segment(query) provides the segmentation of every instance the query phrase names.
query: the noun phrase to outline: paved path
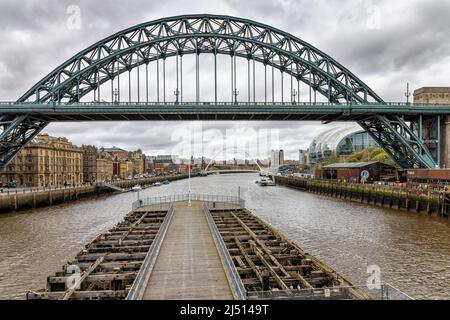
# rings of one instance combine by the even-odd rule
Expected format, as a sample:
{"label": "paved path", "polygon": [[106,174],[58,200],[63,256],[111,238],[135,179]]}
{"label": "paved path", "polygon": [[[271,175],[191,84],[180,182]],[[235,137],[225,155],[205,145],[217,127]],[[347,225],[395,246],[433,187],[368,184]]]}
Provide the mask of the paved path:
{"label": "paved path", "polygon": [[201,203],[193,203],[191,208],[185,203],[175,204],[174,213],[163,242],[152,273],[148,282],[143,298],[145,300],[214,300],[233,299],[227,279],[207,221],[204,215]]}

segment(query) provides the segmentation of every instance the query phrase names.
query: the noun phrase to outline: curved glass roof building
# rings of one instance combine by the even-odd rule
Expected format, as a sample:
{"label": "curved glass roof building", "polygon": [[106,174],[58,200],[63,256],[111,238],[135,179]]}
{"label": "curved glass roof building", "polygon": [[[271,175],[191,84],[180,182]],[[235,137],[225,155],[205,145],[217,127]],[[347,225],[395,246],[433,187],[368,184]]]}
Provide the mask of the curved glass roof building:
{"label": "curved glass roof building", "polygon": [[325,161],[331,158],[343,155],[349,155],[353,153],[367,148],[373,146],[377,146],[377,144],[373,138],[365,131],[357,125],[347,125],[332,128],[323,132],[312,141],[309,150],[309,163],[313,165],[320,162]]}

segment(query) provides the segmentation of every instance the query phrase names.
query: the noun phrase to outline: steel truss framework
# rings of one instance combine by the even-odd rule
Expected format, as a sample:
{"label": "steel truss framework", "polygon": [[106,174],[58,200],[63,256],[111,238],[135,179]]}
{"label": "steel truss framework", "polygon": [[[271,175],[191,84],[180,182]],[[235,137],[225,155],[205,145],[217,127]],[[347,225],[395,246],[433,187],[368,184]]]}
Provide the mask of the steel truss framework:
{"label": "steel truss framework", "polygon": [[[292,35],[267,25],[244,19],[226,16],[208,15],[188,15],[161,19],[143,24],[124,30],[96,43],[79,53],[57,68],[36,84],[17,101],[40,104],[50,102],[75,103],[92,91],[100,98],[100,86],[111,81],[111,92],[115,81],[120,82],[120,75],[142,66],[146,66],[148,80],[148,65],[153,62],[162,61],[165,75],[165,62],[167,58],[176,57],[177,63],[177,93],[179,87],[178,64],[182,67],[183,55],[196,54],[196,102],[200,103],[198,55],[206,53],[213,54],[215,58],[215,100],[217,104],[217,54],[230,55],[232,68],[234,59],[234,76],[233,87],[236,92],[236,57],[248,59],[249,71],[249,101],[250,99],[250,61],[259,63],[264,65],[267,78],[267,67],[275,68],[291,77],[291,88],[293,79],[308,86],[312,103],[312,92],[322,94],[330,103],[384,103],[379,96],[347,69],[332,58],[309,44]],[[369,132],[399,165],[406,168],[413,167],[436,167],[438,163],[419,136],[415,134],[401,117],[396,115],[374,115],[370,120],[358,121],[362,127]],[[0,135],[0,167],[6,166],[22,148],[42,130],[49,122],[29,114],[21,114],[19,109],[16,115],[2,114],[0,123],[3,129]],[[253,103],[256,100],[254,89],[255,76],[253,73]],[[267,80],[266,78],[265,91],[265,102],[267,102]],[[160,101],[158,81],[158,103]],[[120,102],[120,91],[117,98]],[[181,88],[181,103],[183,97]]]}

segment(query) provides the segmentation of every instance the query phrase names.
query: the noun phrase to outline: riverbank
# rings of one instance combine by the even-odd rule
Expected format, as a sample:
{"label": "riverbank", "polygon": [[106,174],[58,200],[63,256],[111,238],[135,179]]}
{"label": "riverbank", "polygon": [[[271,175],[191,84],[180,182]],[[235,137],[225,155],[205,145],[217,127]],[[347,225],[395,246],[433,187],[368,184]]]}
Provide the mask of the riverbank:
{"label": "riverbank", "polygon": [[410,188],[391,186],[387,186],[355,184],[328,181],[308,180],[292,177],[275,177],[276,183],[288,187],[316,194],[323,195],[346,200],[410,212],[423,213],[448,218],[450,211],[450,194],[442,191],[427,190],[415,188]]}
{"label": "riverbank", "polygon": [[[66,202],[95,197],[101,195],[113,194],[114,190],[100,186],[94,186],[83,186],[70,188],[66,188],[42,190],[31,192],[18,192],[0,195],[0,213],[5,213],[32,209],[59,204]],[[178,175],[159,177],[136,179],[119,181],[111,183],[113,186],[124,189],[129,189],[138,184],[143,186],[152,184],[158,182],[162,182],[166,180],[170,181],[174,181],[188,178],[188,175],[182,174],[184,175]]]}

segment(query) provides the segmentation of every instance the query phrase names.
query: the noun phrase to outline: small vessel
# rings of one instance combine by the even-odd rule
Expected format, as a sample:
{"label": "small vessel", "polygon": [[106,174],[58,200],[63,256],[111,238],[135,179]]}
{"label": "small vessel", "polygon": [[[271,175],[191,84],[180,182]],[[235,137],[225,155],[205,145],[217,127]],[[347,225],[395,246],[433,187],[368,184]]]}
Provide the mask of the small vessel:
{"label": "small vessel", "polygon": [[137,185],[135,186],[131,189],[133,192],[141,191],[142,189],[143,188],[139,185]]}
{"label": "small vessel", "polygon": [[160,187],[162,184],[159,182],[157,182],[152,185],[155,187]]}
{"label": "small vessel", "polygon": [[167,180],[162,183],[165,185],[169,185],[171,182]]}
{"label": "small vessel", "polygon": [[276,185],[271,179],[265,178],[263,178],[255,183],[259,184],[261,186],[276,186]]}

